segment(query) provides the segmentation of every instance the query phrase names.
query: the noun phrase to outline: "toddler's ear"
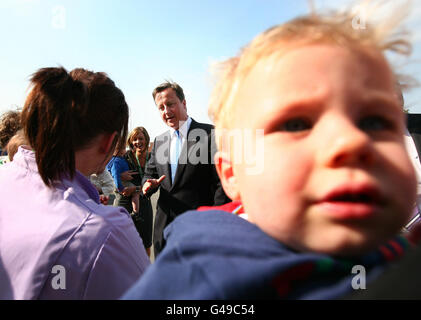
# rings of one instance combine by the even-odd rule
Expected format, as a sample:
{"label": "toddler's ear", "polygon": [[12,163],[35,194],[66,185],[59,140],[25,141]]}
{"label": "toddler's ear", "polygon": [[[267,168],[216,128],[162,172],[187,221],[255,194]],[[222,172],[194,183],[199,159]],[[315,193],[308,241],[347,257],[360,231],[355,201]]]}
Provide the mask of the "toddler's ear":
{"label": "toddler's ear", "polygon": [[223,151],[217,151],[214,157],[215,162],[215,166],[224,190],[228,197],[233,201],[237,200],[241,200],[236,177],[235,177],[231,158],[229,154]]}

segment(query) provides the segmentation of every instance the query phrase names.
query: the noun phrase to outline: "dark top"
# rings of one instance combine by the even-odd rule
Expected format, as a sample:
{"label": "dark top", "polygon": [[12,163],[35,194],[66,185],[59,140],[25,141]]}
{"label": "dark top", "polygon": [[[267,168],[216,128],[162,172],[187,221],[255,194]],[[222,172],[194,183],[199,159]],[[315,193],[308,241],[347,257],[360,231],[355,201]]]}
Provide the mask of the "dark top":
{"label": "dark top", "polygon": [[[138,172],[138,174],[132,175],[133,179],[130,182],[137,186],[141,186],[142,184],[142,180],[144,173],[144,168],[138,165],[137,159],[136,158],[130,150],[128,151],[127,151],[123,157],[127,161],[129,165],[129,169]],[[146,159],[145,166],[150,156],[149,152],[146,156]]]}
{"label": "dark top", "polygon": [[407,114],[407,124],[408,130],[412,137],[416,147],[418,154],[421,155],[421,114]]}
{"label": "dark top", "polygon": [[[153,212],[151,203],[150,199],[144,196],[142,192],[140,192],[139,198],[140,210],[140,216],[132,216],[133,221],[138,232],[143,241],[145,248],[151,247],[152,243],[152,234]],[[122,158],[128,163],[128,170],[138,171],[138,174],[132,175],[133,179],[129,181],[138,186],[142,186],[141,182],[144,174],[144,169],[139,166],[137,160],[131,151],[127,151]],[[131,196],[127,197],[122,195],[118,193],[115,200],[114,205],[124,207],[128,212],[132,212],[133,209],[132,206]],[[146,159],[149,159],[149,154],[147,154]]]}

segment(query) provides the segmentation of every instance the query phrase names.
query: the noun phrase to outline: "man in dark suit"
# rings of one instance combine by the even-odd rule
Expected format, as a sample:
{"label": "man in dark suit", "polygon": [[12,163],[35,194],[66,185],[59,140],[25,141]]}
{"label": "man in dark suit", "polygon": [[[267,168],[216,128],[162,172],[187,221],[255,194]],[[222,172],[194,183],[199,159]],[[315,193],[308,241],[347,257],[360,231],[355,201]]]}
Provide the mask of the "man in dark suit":
{"label": "man in dark suit", "polygon": [[162,119],[170,129],[155,139],[150,158],[146,166],[142,190],[145,196],[149,196],[160,188],[160,195],[158,201],[153,236],[155,258],[165,245],[163,237],[163,229],[179,215],[186,211],[194,209],[200,206],[207,206],[220,205],[230,201],[223,190],[213,162],[213,158],[216,150],[212,125],[199,123],[189,117],[187,113],[186,102],[182,88],[178,84],[171,82],[165,82],[153,90],[153,97]]}

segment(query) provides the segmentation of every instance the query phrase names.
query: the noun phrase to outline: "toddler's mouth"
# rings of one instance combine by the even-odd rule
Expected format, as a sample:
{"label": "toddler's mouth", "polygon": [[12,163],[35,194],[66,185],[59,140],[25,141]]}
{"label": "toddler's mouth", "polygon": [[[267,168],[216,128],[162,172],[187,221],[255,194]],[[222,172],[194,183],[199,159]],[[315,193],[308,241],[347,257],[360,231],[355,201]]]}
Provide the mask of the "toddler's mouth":
{"label": "toddler's mouth", "polygon": [[336,219],[357,219],[366,218],[375,214],[380,208],[383,201],[379,189],[373,186],[364,184],[345,184],[334,189],[326,194],[321,200],[317,202],[317,205],[321,206],[328,215]]}
{"label": "toddler's mouth", "polygon": [[322,197],[321,201],[336,202],[348,202],[359,203],[357,202],[366,203],[378,203],[380,200],[380,193],[379,189],[371,185],[365,184],[345,184],[335,188],[331,191],[327,193],[324,197]]}
{"label": "toddler's mouth", "polygon": [[347,193],[335,195],[334,196],[327,199],[328,201],[335,202],[342,202],[363,203],[375,203],[376,201],[372,194],[363,192],[361,193]]}

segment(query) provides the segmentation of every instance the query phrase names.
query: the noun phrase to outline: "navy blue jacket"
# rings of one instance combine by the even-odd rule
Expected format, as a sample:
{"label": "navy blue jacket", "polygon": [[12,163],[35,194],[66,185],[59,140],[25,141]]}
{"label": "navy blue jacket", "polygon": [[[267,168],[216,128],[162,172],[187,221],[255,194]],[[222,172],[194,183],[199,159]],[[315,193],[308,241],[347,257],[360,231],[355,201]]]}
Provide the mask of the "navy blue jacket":
{"label": "navy blue jacket", "polygon": [[[297,252],[287,247],[269,236],[253,224],[231,213],[213,210],[207,212],[191,211],[176,218],[165,230],[166,246],[155,262],[142,277],[125,295],[123,299],[270,299],[274,298],[293,299],[333,299],[342,297],[353,290],[353,283],[358,286],[359,280],[355,278],[361,273],[352,272],[353,266],[363,265],[366,272],[366,281],[369,282],[382,272],[387,262],[381,251],[377,250],[363,257],[345,260],[336,259],[323,254]],[[397,257],[403,252],[394,249],[407,247],[409,242],[398,236],[392,245],[386,247],[393,257]]]}

